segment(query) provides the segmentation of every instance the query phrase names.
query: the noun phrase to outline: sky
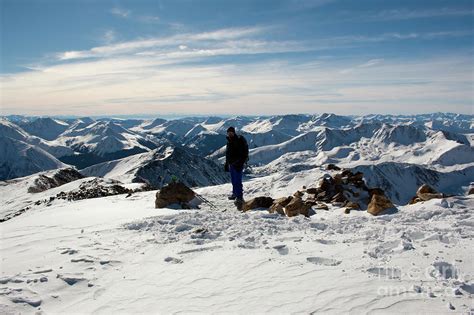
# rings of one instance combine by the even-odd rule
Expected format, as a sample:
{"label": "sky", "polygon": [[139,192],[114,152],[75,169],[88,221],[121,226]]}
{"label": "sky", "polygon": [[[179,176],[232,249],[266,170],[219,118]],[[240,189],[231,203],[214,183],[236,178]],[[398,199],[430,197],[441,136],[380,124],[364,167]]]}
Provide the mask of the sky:
{"label": "sky", "polygon": [[149,0],[122,1],[118,0],[0,0],[1,21],[0,84],[0,114],[51,115],[161,115],[178,114],[265,115],[295,113],[380,114],[409,114],[439,112],[474,114],[474,1],[470,0],[238,0]]}

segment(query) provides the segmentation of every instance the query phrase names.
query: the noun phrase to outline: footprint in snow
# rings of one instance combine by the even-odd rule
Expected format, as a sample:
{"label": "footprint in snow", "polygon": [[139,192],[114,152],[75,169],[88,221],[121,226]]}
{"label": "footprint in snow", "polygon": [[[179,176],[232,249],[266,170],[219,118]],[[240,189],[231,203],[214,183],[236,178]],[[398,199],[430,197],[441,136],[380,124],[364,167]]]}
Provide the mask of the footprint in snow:
{"label": "footprint in snow", "polygon": [[65,282],[69,285],[71,286],[75,284],[83,281],[88,280],[88,279],[84,277],[82,273],[73,273],[69,274],[58,274],[57,277]]}
{"label": "footprint in snow", "polygon": [[280,244],[282,245],[277,245],[273,247],[276,251],[277,250],[280,255],[287,255],[289,253],[289,249],[288,248],[285,244]]}
{"label": "footprint in snow", "polygon": [[16,288],[0,288],[0,295],[4,296],[9,299],[12,303],[19,304],[28,304],[34,307],[37,307],[41,305],[42,301],[37,293],[28,289]]}
{"label": "footprint in snow", "polygon": [[332,266],[336,266],[340,264],[343,262],[335,259],[326,258],[322,257],[308,257],[307,260],[309,262],[317,265]]}
{"label": "footprint in snow", "polygon": [[78,252],[78,250],[73,249],[69,248],[63,249],[65,248],[59,250],[63,250],[61,252],[61,254],[67,254],[71,255],[79,253]]}
{"label": "footprint in snow", "polygon": [[183,263],[183,260],[178,258],[172,257],[167,257],[163,260],[166,262],[172,263],[175,264],[179,264]]}

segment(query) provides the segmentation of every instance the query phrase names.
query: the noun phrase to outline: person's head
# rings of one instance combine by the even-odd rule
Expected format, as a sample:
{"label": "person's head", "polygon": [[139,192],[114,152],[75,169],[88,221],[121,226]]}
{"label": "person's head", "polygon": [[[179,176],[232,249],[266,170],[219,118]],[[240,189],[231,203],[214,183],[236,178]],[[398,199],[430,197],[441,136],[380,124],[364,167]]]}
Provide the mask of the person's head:
{"label": "person's head", "polygon": [[233,127],[229,127],[227,130],[227,136],[231,138],[235,136],[236,132],[235,134],[235,128]]}

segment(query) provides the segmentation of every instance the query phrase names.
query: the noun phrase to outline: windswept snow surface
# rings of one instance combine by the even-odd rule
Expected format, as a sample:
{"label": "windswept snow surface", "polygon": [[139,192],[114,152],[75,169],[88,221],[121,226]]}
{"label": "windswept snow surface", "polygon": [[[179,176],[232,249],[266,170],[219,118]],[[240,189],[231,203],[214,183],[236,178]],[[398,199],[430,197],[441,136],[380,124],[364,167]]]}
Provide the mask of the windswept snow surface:
{"label": "windswept snow surface", "polygon": [[[460,313],[472,311],[472,296],[474,289],[472,254],[474,231],[473,217],[474,197],[454,197],[399,207],[396,213],[374,217],[363,211],[353,211],[347,216],[338,208],[318,212],[310,218],[298,217],[288,218],[263,211],[237,212],[225,197],[231,186],[227,184],[199,189],[199,193],[213,204],[203,203],[200,210],[154,209],[154,192],[137,193],[127,198],[123,195],[71,202],[56,201],[0,224],[2,263],[0,283],[0,312],[5,313],[19,313],[32,314],[40,310],[46,313],[208,313],[387,313],[419,312],[424,313],[450,313],[449,303]],[[256,195],[264,193],[257,188],[263,186],[261,178],[244,183],[246,190]],[[288,195],[294,187],[289,181],[287,191],[280,191]]]}

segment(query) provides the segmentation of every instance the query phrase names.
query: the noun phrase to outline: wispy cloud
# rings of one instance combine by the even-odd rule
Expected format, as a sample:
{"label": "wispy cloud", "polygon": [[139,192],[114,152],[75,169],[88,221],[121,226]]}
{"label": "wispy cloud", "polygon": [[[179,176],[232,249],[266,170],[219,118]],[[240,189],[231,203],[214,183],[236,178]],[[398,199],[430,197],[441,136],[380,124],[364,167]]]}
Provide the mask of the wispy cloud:
{"label": "wispy cloud", "polygon": [[130,16],[131,12],[132,11],[128,10],[118,7],[115,7],[110,10],[110,13],[118,17],[123,18],[128,18]]}
{"label": "wispy cloud", "polygon": [[[460,55],[427,60],[395,60],[384,57],[318,58],[304,63],[277,58],[279,52],[292,53],[350,47],[385,41],[428,40],[452,36],[464,36],[473,32],[401,33],[390,33],[373,36],[354,36],[334,37],[308,41],[269,40],[268,32],[272,31],[272,27],[242,27],[221,29],[205,32],[192,32],[164,37],[143,39],[104,45],[87,50],[60,52],[51,63],[34,67],[31,71],[2,77],[2,102],[22,113],[33,112],[32,104],[43,109],[45,114],[53,112],[71,115],[78,107],[86,114],[125,114],[138,111],[145,113],[166,112],[172,110],[176,112],[193,112],[197,105],[205,113],[275,113],[279,111],[306,112],[310,111],[355,112],[352,104],[363,104],[365,112],[377,112],[381,103],[386,111],[398,111],[402,108],[431,111],[440,110],[447,104],[457,107],[457,112],[466,112],[472,103],[472,58]],[[271,59],[262,58],[250,63],[238,63],[236,58],[225,58],[215,63],[214,56],[259,54],[273,54]],[[109,40],[114,41],[117,34],[111,32]]]}
{"label": "wispy cloud", "polygon": [[117,33],[113,30],[108,30],[104,32],[102,39],[106,44],[110,44],[115,41],[117,37]]}

